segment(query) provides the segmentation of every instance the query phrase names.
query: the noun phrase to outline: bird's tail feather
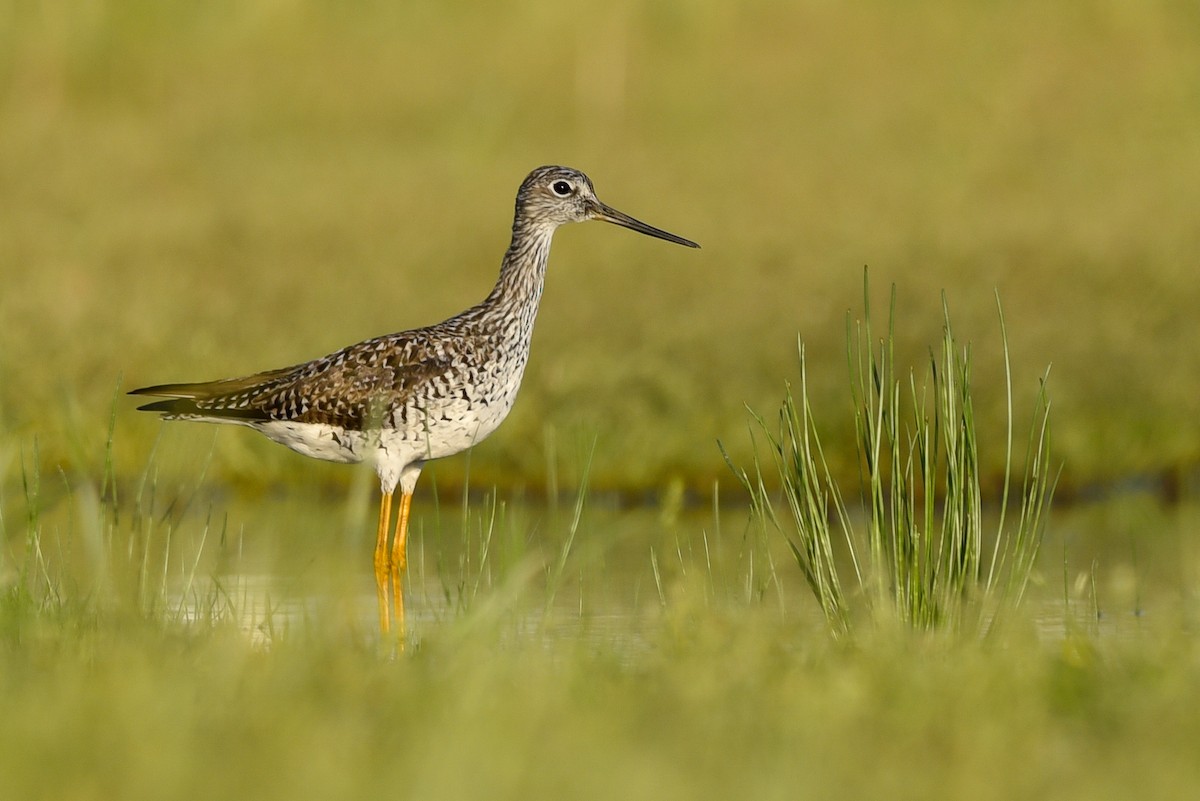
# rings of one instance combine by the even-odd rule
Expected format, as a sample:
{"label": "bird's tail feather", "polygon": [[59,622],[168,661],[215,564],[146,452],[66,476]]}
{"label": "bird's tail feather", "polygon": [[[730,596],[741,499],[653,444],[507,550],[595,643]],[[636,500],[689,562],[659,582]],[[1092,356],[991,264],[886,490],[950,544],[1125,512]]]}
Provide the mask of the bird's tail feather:
{"label": "bird's tail feather", "polygon": [[221,399],[254,391],[290,374],[295,368],[285,368],[244,377],[206,382],[165,384],[134,389],[128,394],[157,396],[167,398],[140,406],[139,410],[159,413],[168,418],[201,419],[217,422],[245,422],[269,418],[262,410],[242,404],[222,404]]}

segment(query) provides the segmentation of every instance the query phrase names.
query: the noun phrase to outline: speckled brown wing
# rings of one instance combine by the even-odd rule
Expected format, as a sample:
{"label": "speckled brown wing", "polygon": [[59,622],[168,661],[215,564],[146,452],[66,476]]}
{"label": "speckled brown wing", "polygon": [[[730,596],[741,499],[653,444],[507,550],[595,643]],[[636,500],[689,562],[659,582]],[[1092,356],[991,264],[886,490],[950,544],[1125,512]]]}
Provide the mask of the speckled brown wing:
{"label": "speckled brown wing", "polygon": [[243,377],[209,382],[159,385],[132,390],[131,394],[155,395],[169,398],[141,406],[140,410],[158,412],[170,419],[198,418],[251,424],[276,420],[331,425],[350,430],[363,430],[378,426],[386,411],[401,406],[427,381],[448,371],[452,359],[441,356],[420,337],[393,336],[356,344],[312,362]]}
{"label": "speckled brown wing", "polygon": [[390,411],[402,406],[429,381],[446,373],[451,368],[451,360],[437,355],[432,349],[410,341],[405,343],[397,342],[382,350],[377,350],[372,342],[352,347],[307,366],[292,380],[276,386],[254,399],[253,405],[261,405],[273,418],[340,427],[349,430],[366,430],[379,427]]}

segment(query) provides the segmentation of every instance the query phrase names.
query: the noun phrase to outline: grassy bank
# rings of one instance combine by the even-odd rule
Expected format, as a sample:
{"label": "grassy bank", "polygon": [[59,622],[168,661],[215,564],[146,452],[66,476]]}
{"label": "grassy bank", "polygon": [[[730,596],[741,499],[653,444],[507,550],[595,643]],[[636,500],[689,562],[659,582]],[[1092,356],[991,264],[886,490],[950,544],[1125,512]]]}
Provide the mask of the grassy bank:
{"label": "grassy bank", "polygon": [[851,650],[834,649],[823,636],[758,613],[723,614],[676,609],[634,660],[581,642],[496,646],[447,631],[426,639],[419,653],[398,662],[381,660],[370,650],[312,632],[290,636],[265,653],[225,626],[198,634],[101,628],[73,642],[35,640],[0,650],[0,702],[5,712],[0,773],[8,792],[20,798],[212,798],[214,794],[272,799],[303,797],[522,798],[860,798],[868,796],[1001,799],[1025,794],[1049,799],[1188,798],[1195,788],[1199,654],[1194,641],[1177,635],[1098,643],[1079,637],[1049,646],[1028,639],[985,650],[975,643],[878,638]]}

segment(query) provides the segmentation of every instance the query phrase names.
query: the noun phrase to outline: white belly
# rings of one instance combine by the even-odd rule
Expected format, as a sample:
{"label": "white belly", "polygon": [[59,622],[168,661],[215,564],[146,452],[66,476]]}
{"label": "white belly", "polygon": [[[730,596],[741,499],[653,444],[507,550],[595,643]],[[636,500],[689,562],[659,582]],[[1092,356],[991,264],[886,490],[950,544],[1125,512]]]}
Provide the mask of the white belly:
{"label": "white belly", "polygon": [[367,435],[361,432],[347,431],[341,428],[322,424],[303,423],[288,421],[271,421],[253,426],[274,441],[306,456],[322,460],[345,463],[356,463],[362,461],[369,449],[365,447],[368,440]]}

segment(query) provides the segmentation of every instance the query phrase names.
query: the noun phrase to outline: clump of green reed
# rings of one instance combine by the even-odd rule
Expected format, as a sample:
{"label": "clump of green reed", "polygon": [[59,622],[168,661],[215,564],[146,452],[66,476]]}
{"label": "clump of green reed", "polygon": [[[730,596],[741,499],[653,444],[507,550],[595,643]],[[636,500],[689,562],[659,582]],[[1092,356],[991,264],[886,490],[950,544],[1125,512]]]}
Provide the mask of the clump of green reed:
{"label": "clump of green reed", "polygon": [[864,320],[853,325],[847,318],[847,343],[860,478],[860,504],[852,509],[830,470],[809,398],[804,341],[799,346],[801,375],[798,395],[789,384],[776,427],[754,413],[756,428],[766,436],[771,456],[766,469],[780,480],[784,510],[779,510],[760,461],[756,460],[753,474],[733,468],[750,493],[755,514],[766,525],[782,533],[835,636],[848,633],[859,611],[889,615],[916,628],[956,627],[972,621],[983,630],[1006,608],[1018,605],[1029,583],[1044,532],[1057,476],[1049,466],[1049,403],[1043,374],[1036,397],[1018,499],[1012,505],[1013,417],[1011,374],[1003,314],[997,301],[1003,347],[1007,418],[1003,484],[993,538],[989,544],[973,398],[971,347],[956,340],[943,292],[943,334],[939,349],[930,349],[928,372],[920,381],[914,368],[903,374],[897,369],[894,344],[895,292],[893,288],[886,335],[875,342],[864,277]]}

